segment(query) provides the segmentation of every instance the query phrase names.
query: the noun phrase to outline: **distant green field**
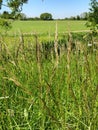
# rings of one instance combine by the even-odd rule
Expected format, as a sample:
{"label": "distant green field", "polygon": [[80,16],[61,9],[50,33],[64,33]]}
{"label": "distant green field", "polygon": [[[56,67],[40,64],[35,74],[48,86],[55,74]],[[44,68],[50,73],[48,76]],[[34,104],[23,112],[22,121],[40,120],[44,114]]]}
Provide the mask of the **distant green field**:
{"label": "distant green field", "polygon": [[8,32],[12,34],[13,33],[18,33],[20,31],[24,33],[31,33],[33,32],[42,34],[46,33],[50,33],[51,34],[55,32],[55,26],[56,22],[57,22],[58,28],[58,32],[61,33],[65,32],[69,30],[70,31],[77,31],[88,30],[88,29],[85,25],[86,21],[73,21],[65,20],[67,21],[16,21],[12,22],[12,29]]}

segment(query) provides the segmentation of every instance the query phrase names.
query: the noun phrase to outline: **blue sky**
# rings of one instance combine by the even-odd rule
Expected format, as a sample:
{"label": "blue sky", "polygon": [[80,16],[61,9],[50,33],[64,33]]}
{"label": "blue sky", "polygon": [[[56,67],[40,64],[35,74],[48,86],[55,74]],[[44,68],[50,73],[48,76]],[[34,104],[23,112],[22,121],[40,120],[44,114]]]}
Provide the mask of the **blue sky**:
{"label": "blue sky", "polygon": [[[89,7],[90,0],[44,0],[42,3],[42,0],[28,0],[28,4],[25,4],[23,7],[23,11],[21,11],[27,15],[25,16],[32,17],[39,17],[41,13],[46,12],[48,12],[52,14],[53,16],[53,18],[62,18],[74,16],[79,15],[84,12],[90,11],[89,10],[90,5]],[[2,10],[6,9],[3,6]],[[6,10],[8,10],[7,7]]]}
{"label": "blue sky", "polygon": [[23,10],[23,12],[27,15],[31,17],[35,17],[35,16],[39,17],[41,13],[46,12],[52,13],[54,19],[55,18],[63,18],[72,16],[76,16],[76,15],[80,14],[89,10],[89,6],[90,0],[44,0],[42,3],[42,0],[29,0],[27,5],[24,5]]}

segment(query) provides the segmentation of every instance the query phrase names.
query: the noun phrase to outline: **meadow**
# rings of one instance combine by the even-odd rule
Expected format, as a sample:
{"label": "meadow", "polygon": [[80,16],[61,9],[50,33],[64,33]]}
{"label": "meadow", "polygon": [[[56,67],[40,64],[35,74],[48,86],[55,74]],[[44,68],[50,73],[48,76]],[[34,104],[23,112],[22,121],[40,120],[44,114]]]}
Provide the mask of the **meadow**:
{"label": "meadow", "polygon": [[[67,21],[58,21],[57,27],[54,21],[45,22],[41,21],[25,21],[23,24],[23,21],[17,21],[13,23],[14,27],[9,31],[12,36],[6,35],[0,35],[0,130],[97,130],[98,128],[98,47],[94,44],[98,42],[97,37],[94,37],[91,32],[79,33],[74,33],[70,31],[75,31],[88,30],[84,25],[86,21],[71,21],[70,28],[66,22]],[[33,35],[24,35],[24,33],[30,33],[33,32]],[[49,38],[46,40],[45,39],[41,40],[44,35]],[[19,29],[17,36],[14,31]],[[49,39],[52,35],[52,39]],[[26,23],[29,22],[29,24]]]}
{"label": "meadow", "polygon": [[32,33],[45,34],[49,33],[51,34],[55,32],[55,25],[57,22],[58,26],[58,32],[60,33],[64,33],[70,31],[82,31],[87,30],[89,29],[85,26],[86,22],[87,21],[83,21],[79,20],[81,21],[77,20],[79,21],[75,20],[76,21],[72,20],[67,20],[61,21],[57,20],[59,21],[52,20],[54,21],[12,21],[12,28],[7,32],[10,33],[8,34],[19,33],[20,29],[22,33]]}

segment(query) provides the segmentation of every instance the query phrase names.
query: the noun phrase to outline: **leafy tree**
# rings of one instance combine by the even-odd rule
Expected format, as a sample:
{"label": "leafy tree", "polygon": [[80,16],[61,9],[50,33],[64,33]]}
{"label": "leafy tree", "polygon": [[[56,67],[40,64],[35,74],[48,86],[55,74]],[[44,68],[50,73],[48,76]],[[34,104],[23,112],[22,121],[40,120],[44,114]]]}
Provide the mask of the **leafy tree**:
{"label": "leafy tree", "polygon": [[43,20],[52,20],[52,14],[48,13],[43,13],[40,15],[40,19]]}
{"label": "leafy tree", "polygon": [[23,11],[22,10],[22,8],[23,4],[28,2],[28,0],[7,0],[7,3],[8,5],[11,9],[13,14],[15,15],[15,13]]}
{"label": "leafy tree", "polygon": [[23,13],[17,13],[16,17],[15,18],[15,19],[22,20],[26,19],[26,15]]}
{"label": "leafy tree", "polygon": [[87,12],[83,12],[80,16],[82,20],[87,20],[89,16],[89,13]]}
{"label": "leafy tree", "polygon": [[98,4],[97,0],[91,0],[90,6],[91,6],[88,19],[88,24],[86,24],[92,28],[90,29],[93,29],[98,28]]}
{"label": "leafy tree", "polygon": [[79,20],[81,19],[79,15],[77,15],[76,19]]}
{"label": "leafy tree", "polygon": [[11,27],[11,22],[5,19],[0,19],[0,26],[6,31],[8,31]]}
{"label": "leafy tree", "polygon": [[0,8],[1,10],[2,1],[3,0],[0,0]]}
{"label": "leafy tree", "polygon": [[0,7],[5,6],[9,7],[12,11],[14,13],[23,11],[22,10],[22,8],[23,4],[28,2],[28,0],[6,0],[6,5],[3,4],[3,1],[5,0],[0,0]]}
{"label": "leafy tree", "polygon": [[10,15],[8,11],[4,11],[1,16],[1,18],[8,19],[10,18]]}
{"label": "leafy tree", "polygon": [[68,19],[72,20],[76,20],[76,17],[74,16],[72,16],[69,18]]}
{"label": "leafy tree", "polygon": [[[6,6],[10,8],[11,10],[11,12],[10,17],[15,18],[16,18],[19,13],[20,11],[21,13],[23,4],[27,3],[29,1],[27,0],[6,0],[6,5],[3,4],[4,0],[0,0],[0,10],[2,6]],[[4,25],[7,29],[9,25],[10,28],[10,22],[8,22],[3,19],[2,18],[1,16],[0,20],[0,24],[3,28]],[[8,14],[6,11],[3,16],[4,16],[5,19],[5,15],[8,16]]]}

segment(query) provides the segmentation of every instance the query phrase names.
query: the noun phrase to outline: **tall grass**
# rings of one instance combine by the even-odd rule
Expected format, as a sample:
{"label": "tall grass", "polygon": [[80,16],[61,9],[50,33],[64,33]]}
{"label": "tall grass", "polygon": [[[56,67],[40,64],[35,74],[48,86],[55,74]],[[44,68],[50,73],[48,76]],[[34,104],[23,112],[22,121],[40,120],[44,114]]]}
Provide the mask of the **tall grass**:
{"label": "tall grass", "polygon": [[[3,130],[64,130],[98,130],[98,50],[90,51],[87,45],[87,41],[82,39],[81,42],[79,39],[75,39],[71,33],[68,38],[64,39],[59,42],[57,38],[54,43],[49,40],[49,43],[40,43],[39,38],[36,34],[33,39],[27,39],[25,42],[22,34],[18,40],[18,41],[14,40],[10,47],[5,42],[5,38],[0,37],[0,129]],[[56,39],[57,37],[57,31],[55,37]],[[59,44],[56,47],[55,44]],[[59,49],[60,53],[57,53]],[[57,66],[54,65],[57,63]]]}

